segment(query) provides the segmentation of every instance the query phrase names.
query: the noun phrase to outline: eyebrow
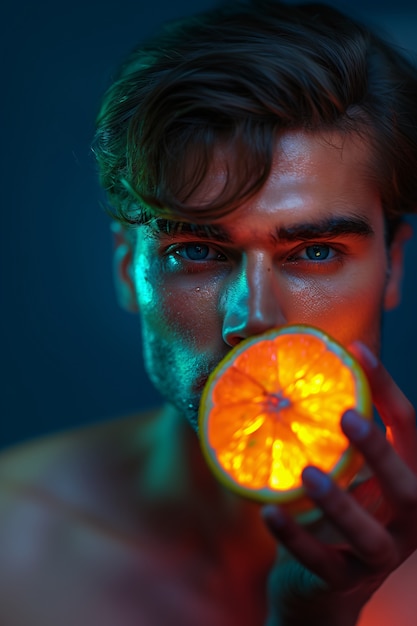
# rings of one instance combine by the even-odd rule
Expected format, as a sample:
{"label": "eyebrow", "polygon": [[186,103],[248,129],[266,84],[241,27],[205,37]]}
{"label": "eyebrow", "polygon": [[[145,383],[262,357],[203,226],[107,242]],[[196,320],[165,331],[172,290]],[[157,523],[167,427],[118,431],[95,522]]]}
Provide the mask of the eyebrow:
{"label": "eyebrow", "polygon": [[[361,216],[334,216],[311,222],[303,222],[285,226],[278,226],[272,235],[273,239],[282,242],[307,241],[353,235],[364,238],[374,236],[374,231],[368,220]],[[174,236],[196,237],[200,240],[214,240],[225,243],[234,243],[231,235],[219,225],[213,224],[197,224],[160,218],[152,219],[147,225],[152,229],[154,235],[164,234]]]}
{"label": "eyebrow", "polygon": [[214,240],[225,243],[232,243],[232,239],[229,233],[219,225],[207,224],[197,224],[186,222],[177,221],[161,218],[157,218],[147,223],[149,225],[156,235],[161,234],[165,234],[173,236],[183,236],[196,237],[200,239]]}
{"label": "eyebrow", "polygon": [[286,226],[277,227],[274,238],[282,242],[287,242],[331,238],[352,235],[364,238],[374,236],[374,231],[369,221],[361,216],[335,216],[312,222],[307,222]]}

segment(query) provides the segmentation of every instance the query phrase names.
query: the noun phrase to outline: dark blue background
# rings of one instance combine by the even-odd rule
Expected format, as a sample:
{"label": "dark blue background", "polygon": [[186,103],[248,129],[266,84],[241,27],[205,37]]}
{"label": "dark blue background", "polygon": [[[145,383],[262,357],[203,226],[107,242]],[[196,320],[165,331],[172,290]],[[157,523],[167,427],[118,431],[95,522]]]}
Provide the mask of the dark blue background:
{"label": "dark blue background", "polygon": [[[101,95],[120,60],[141,38],[155,31],[162,22],[214,5],[208,0],[134,2],[130,0],[69,0],[59,2],[17,2],[3,10],[1,40],[3,68],[0,100],[3,106],[1,209],[1,338],[0,447],[34,436],[128,413],[158,402],[143,371],[138,319],[118,309],[112,285],[111,242],[108,218],[98,204],[103,198],[96,181],[95,166],[89,149],[95,115]],[[386,317],[384,360],[409,397],[417,405],[417,375],[416,290],[417,244],[409,245],[403,309]],[[359,4],[361,13],[393,35],[398,43],[416,51],[417,8],[401,2],[363,2]]]}

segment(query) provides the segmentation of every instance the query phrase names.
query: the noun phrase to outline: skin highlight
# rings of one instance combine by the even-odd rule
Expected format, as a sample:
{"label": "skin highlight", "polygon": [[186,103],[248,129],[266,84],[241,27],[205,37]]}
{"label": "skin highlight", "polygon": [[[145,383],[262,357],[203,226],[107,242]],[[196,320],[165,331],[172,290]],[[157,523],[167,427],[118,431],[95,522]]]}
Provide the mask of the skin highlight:
{"label": "skin highlight", "polygon": [[[212,225],[190,225],[176,222],[144,225],[138,228],[131,270],[133,280],[130,284],[141,313],[145,359],[150,378],[165,398],[184,414],[195,428],[200,394],[209,373],[236,343],[247,337],[284,324],[303,323],[314,325],[326,331],[346,346],[359,338],[377,355],[380,350],[380,328],[383,309],[392,306],[398,292],[397,267],[393,270],[385,244],[383,211],[378,191],[366,175],[370,155],[366,145],[356,137],[288,131],[278,141],[272,172],[266,184],[256,196]],[[212,173],[198,192],[201,202],[222,183],[222,151],[219,160],[213,164]]]}

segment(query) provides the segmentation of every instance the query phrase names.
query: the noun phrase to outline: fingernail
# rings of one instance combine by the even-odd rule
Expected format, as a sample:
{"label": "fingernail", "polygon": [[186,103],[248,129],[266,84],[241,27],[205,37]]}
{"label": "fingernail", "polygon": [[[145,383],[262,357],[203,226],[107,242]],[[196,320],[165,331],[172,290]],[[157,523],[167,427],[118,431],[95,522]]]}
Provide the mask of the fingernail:
{"label": "fingernail", "polygon": [[330,491],[332,484],[330,478],[316,467],[311,466],[303,469],[302,476],[303,484],[307,492],[307,494],[313,497],[320,497],[326,495]]}
{"label": "fingernail", "polygon": [[261,510],[262,517],[269,527],[275,528],[277,529],[282,528],[286,525],[287,521],[286,517],[280,507],[270,504],[264,506]]}
{"label": "fingernail", "polygon": [[366,438],[370,430],[371,426],[371,421],[360,416],[357,412],[352,410],[347,410],[344,414],[341,421],[341,425],[345,434],[347,435],[350,440],[358,442]]}

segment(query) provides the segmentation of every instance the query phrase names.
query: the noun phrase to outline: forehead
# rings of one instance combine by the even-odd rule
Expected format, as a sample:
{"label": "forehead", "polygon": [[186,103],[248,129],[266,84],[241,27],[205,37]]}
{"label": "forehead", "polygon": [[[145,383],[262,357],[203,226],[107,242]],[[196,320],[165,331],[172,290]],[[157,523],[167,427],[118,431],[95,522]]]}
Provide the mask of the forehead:
{"label": "forehead", "polygon": [[372,177],[368,175],[370,158],[368,147],[357,136],[345,137],[335,134],[288,132],[282,136],[276,146],[271,172],[266,182],[259,192],[222,217],[214,220],[198,220],[198,204],[205,205],[220,194],[227,179],[227,150],[219,150],[211,165],[209,174],[192,199],[197,217],[195,221],[179,219],[153,219],[143,234],[146,239],[147,234],[162,236],[164,241],[178,239],[192,241],[203,239],[229,244],[243,249],[263,246],[290,245],[294,242],[330,239],[344,237],[376,237],[375,241],[381,243],[380,252],[385,239],[384,216],[378,189]]}
{"label": "forehead", "polygon": [[[327,218],[329,213],[365,213],[375,211],[382,214],[380,198],[377,186],[372,175],[372,153],[367,143],[356,134],[345,135],[335,131],[310,132],[302,131],[287,131],[279,136],[276,142],[271,171],[267,180],[261,190],[219,221],[232,224],[245,213],[257,214],[260,219],[272,214],[281,220],[292,221],[304,213],[310,218],[314,216],[318,219]],[[198,205],[205,206],[221,194],[233,172],[233,164],[239,155],[231,154],[226,144],[217,148],[207,175],[199,187],[188,200],[190,205],[197,207],[194,214],[199,222]]]}

